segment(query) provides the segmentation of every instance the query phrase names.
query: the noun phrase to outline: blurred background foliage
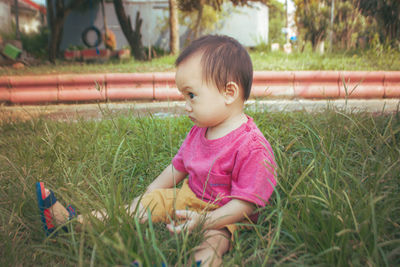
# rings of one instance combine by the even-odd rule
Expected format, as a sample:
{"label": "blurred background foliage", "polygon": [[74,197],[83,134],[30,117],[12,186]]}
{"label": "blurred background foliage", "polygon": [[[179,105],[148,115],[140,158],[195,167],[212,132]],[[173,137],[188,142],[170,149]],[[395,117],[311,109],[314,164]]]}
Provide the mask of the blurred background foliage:
{"label": "blurred background foliage", "polygon": [[[359,54],[366,52],[378,57],[383,54],[400,53],[400,0],[293,0],[295,8],[293,17],[297,33],[296,40],[293,44],[294,51],[300,53],[309,52],[309,46],[313,51],[317,51],[322,44],[326,51],[333,53],[352,52]],[[283,30],[286,26],[287,14],[285,2],[289,0],[190,0],[178,0],[179,16],[179,24],[188,28],[185,35],[184,46],[199,36],[213,32],[220,27],[221,19],[229,16],[234,10],[221,4],[229,1],[234,5],[247,5],[260,1],[269,7],[269,44],[261,43],[256,47],[257,51],[270,52],[270,43],[278,43],[282,45],[287,42]],[[21,32],[21,39],[24,49],[29,53],[40,59],[45,60],[49,53],[48,44],[52,42],[52,32],[49,27],[43,27],[39,33],[27,34]],[[0,33],[4,40],[15,38],[14,30],[11,34]],[[169,25],[167,17],[165,21],[160,22],[160,27],[167,29]],[[91,6],[77,6],[77,10],[85,10]],[[158,56],[166,55],[167,51],[157,51]]]}
{"label": "blurred background foliage", "polygon": [[315,50],[321,42],[328,41],[331,45],[331,49],[336,50],[349,50],[357,48],[375,48],[381,45],[388,47],[399,49],[400,43],[400,1],[394,0],[293,0],[296,7],[295,16],[296,25],[299,33],[299,38],[303,44],[309,40]]}

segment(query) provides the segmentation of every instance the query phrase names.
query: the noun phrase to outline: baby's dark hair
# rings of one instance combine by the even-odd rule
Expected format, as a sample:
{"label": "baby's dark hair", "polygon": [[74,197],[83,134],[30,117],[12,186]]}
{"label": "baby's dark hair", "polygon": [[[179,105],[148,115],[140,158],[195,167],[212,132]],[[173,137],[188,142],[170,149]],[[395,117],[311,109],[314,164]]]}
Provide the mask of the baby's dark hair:
{"label": "baby's dark hair", "polygon": [[253,66],[249,55],[245,48],[235,39],[227,36],[215,35],[206,35],[192,42],[189,46],[184,49],[176,60],[175,65],[177,66],[186,59],[199,52],[203,53],[201,61],[202,65],[204,79],[208,82],[213,82],[217,87],[220,90],[226,87],[227,83],[232,81],[238,84],[238,85],[243,91],[244,100],[248,99],[250,94],[253,77]]}

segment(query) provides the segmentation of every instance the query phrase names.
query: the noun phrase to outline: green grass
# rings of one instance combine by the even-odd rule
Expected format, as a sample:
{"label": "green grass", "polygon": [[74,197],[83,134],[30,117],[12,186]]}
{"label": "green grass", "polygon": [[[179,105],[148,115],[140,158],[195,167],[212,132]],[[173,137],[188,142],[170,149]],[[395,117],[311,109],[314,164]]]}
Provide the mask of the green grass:
{"label": "green grass", "polygon": [[288,54],[281,52],[276,53],[254,52],[250,54],[254,65],[254,70],[294,71],[292,70],[351,70],[358,71],[363,70],[367,71],[378,70],[384,70],[388,71],[392,70],[400,70],[400,52],[389,50],[381,53],[369,51],[363,51],[336,53],[328,53],[323,55],[316,53],[309,52]]}
{"label": "green grass", "polygon": [[[250,53],[254,66],[254,70],[273,70],[277,71],[292,70],[390,70],[400,70],[400,52],[393,49],[389,50],[379,51],[368,50],[351,52],[345,52],[327,53],[322,55],[308,51],[301,53],[295,53],[288,55],[282,52],[265,52],[256,50]],[[174,62],[176,57],[172,56],[164,56],[148,61],[135,61],[134,59],[121,61],[117,60],[112,60],[102,63],[91,63],[59,61],[56,65],[44,64],[36,66],[29,66],[23,69],[14,69],[10,67],[4,67],[0,68],[0,75],[54,74],[57,73],[109,73],[156,72],[175,71]]]}
{"label": "green grass", "polygon": [[[24,266],[29,265],[104,266],[127,265],[135,259],[141,260],[146,266],[160,266],[162,261],[184,267],[194,248],[201,240],[201,230],[189,235],[170,235],[163,224],[142,224],[127,215],[120,206],[138,196],[170,161],[191,126],[191,122],[185,117],[170,118],[138,117],[132,116],[111,115],[103,121],[58,122],[40,118],[24,122],[1,122],[0,132],[0,266]],[[333,109],[319,114],[295,113],[250,113],[273,147],[278,165],[278,186],[268,206],[260,210],[259,224],[250,230],[242,230],[233,243],[232,250],[224,256],[225,266],[358,266],[395,266],[400,264],[400,114],[388,115],[352,114]],[[34,185],[37,180],[44,181],[56,194],[61,202],[74,204],[81,214],[94,209],[106,209],[111,216],[104,224],[93,219],[91,227],[79,232],[74,231],[75,221],[69,224],[71,231],[56,238],[45,239],[38,212]]]}

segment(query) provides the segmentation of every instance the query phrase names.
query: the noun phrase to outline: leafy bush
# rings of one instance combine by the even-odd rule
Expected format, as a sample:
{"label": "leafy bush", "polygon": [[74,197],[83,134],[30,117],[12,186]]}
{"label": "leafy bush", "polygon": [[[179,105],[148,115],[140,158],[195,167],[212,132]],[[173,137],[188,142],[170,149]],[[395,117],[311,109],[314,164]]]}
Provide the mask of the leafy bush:
{"label": "leafy bush", "polygon": [[41,27],[38,33],[21,33],[21,39],[23,46],[24,50],[36,57],[43,59],[47,58],[48,52],[48,45],[49,29],[46,27]]}

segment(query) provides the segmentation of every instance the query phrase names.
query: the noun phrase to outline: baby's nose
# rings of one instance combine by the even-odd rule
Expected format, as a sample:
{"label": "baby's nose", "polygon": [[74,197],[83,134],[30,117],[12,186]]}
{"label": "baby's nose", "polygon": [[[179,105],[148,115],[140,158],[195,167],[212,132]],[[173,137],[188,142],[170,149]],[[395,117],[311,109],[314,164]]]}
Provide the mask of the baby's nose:
{"label": "baby's nose", "polygon": [[189,102],[187,101],[186,100],[185,107],[185,111],[190,112],[192,111],[192,109]]}

